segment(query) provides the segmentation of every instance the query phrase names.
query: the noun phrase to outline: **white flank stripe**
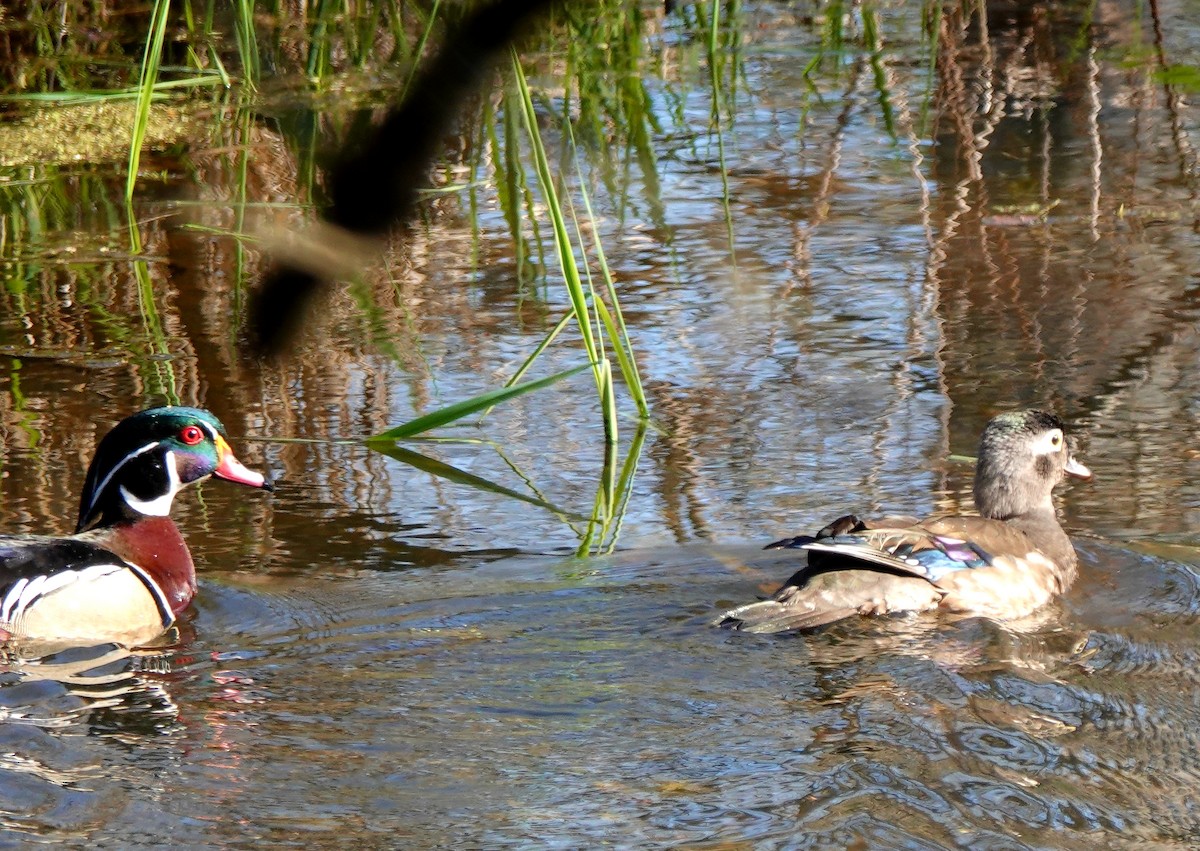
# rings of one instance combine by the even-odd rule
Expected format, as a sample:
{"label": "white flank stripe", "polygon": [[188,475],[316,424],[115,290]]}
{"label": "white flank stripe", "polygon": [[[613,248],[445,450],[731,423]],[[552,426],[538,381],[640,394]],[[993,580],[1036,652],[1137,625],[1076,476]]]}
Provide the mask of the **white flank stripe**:
{"label": "white flank stripe", "polygon": [[[43,597],[92,574],[97,572],[97,568],[93,567],[81,571],[75,570],[63,571],[45,576],[40,592]],[[110,573],[112,569],[102,565],[99,569]]]}
{"label": "white flank stripe", "polygon": [[0,608],[0,618],[5,623],[12,623],[13,619],[13,612],[23,590],[28,583],[28,579],[22,578],[11,587],[6,595]]}
{"label": "white flank stripe", "polygon": [[[37,600],[77,583],[83,586],[89,583],[98,581],[111,574],[129,568],[123,564],[101,564],[87,567],[82,570],[65,570],[49,575],[40,575],[29,579],[23,578],[13,585],[0,604],[0,623],[12,625],[18,622],[24,615],[27,608],[35,604]],[[154,586],[155,597],[160,597],[162,592]]]}
{"label": "white flank stripe", "polygon": [[[47,581],[46,575],[40,575],[30,580],[23,590],[15,604],[14,611],[14,619],[21,617],[26,609],[35,599],[41,595],[41,591]],[[73,571],[65,571],[64,573],[73,573]]]}

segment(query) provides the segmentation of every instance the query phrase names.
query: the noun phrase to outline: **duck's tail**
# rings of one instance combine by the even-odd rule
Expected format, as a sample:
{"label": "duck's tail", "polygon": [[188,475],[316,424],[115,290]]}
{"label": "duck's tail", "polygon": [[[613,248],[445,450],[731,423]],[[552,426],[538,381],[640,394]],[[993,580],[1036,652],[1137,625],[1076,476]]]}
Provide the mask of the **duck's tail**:
{"label": "duck's tail", "polygon": [[774,633],[814,629],[854,615],[882,615],[891,613],[928,611],[936,608],[944,595],[943,591],[925,579],[869,569],[839,569],[813,574],[801,571],[770,599],[740,606],[723,613],[716,623],[725,628],[757,633]]}
{"label": "duck's tail", "polygon": [[832,609],[819,611],[799,608],[771,599],[739,606],[725,612],[715,623],[721,627],[745,632],[769,634],[814,629],[856,614],[856,609]]}

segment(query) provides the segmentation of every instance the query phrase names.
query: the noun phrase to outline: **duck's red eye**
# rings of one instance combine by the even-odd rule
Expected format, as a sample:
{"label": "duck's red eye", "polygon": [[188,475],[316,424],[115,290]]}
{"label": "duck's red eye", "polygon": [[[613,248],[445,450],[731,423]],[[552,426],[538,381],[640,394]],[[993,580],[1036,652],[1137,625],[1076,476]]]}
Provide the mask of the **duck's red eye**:
{"label": "duck's red eye", "polygon": [[195,445],[201,442],[204,438],[204,433],[197,425],[188,425],[181,430],[180,434],[180,438],[186,445]]}

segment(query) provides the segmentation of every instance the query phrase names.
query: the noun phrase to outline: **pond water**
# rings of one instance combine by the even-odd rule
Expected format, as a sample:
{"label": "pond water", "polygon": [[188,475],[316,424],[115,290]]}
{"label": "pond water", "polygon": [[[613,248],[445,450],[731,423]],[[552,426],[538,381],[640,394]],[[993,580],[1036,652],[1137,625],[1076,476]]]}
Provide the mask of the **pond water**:
{"label": "pond water", "polygon": [[[888,52],[838,52],[806,77],[822,37],[804,12],[769,4],[742,11],[735,112],[714,132],[706,73],[680,22],[653,16],[646,90],[658,119],[656,186],[629,167],[624,195],[596,194],[597,223],[648,388],[652,414],[621,520],[592,557],[576,557],[601,480],[605,446],[588,373],[497,407],[482,424],[442,430],[464,440],[405,446],[556,507],[558,512],[437,477],[368,449],[355,439],[503,383],[570,305],[557,285],[521,283],[503,213],[483,194],[472,218],[465,189],[433,198],[356,292],[328,293],[282,358],[263,362],[245,354],[239,311],[269,260],[229,235],[248,211],[293,225],[303,217],[293,104],[264,100],[258,121],[229,120],[222,136],[155,163],[173,175],[137,200],[143,250],[131,260],[127,232],[97,193],[117,185],[115,165],[55,171],[71,203],[43,221],[16,220],[14,193],[37,193],[50,177],[32,167],[9,170],[1,329],[2,521],[13,532],[68,531],[94,443],[113,421],[167,397],[210,408],[225,422],[241,459],[278,479],[273,496],[213,483],[180,497],[177,513],[201,572],[196,606],[165,647],[128,654],[91,647],[0,672],[0,825],[4,844],[246,846],[528,847],[1191,848],[1199,841],[1200,601],[1200,297],[1195,268],[1199,115],[1185,86],[1200,40],[1189,5],[1100,7],[991,7],[987,22],[940,17],[935,72],[914,4],[880,9]],[[796,554],[761,552],[763,542],[818,528],[837,515],[970,509],[971,455],[984,421],[1002,409],[1049,406],[1070,422],[1096,480],[1061,489],[1061,514],[1081,553],[1081,577],[1064,599],[1020,623],[931,617],[840,624],[812,636],[758,637],[711,628],[721,609],[770,591],[793,571]],[[572,344],[551,348],[541,375],[583,362]],[[620,459],[636,448],[634,419],[622,418]],[[468,169],[453,158],[440,174],[463,179]]]}

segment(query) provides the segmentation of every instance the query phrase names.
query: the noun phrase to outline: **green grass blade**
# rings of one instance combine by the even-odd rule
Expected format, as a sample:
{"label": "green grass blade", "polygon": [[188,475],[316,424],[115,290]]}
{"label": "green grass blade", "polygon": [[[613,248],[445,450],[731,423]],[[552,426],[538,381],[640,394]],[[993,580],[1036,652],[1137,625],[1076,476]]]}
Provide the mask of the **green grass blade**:
{"label": "green grass blade", "polygon": [[[926,24],[924,29],[928,55],[925,64],[927,79],[932,81],[937,79],[937,68],[939,49],[939,34],[941,30],[943,11],[942,3],[930,0],[925,5],[924,19]],[[936,86],[930,83],[926,88],[921,107],[919,127],[917,129],[918,135],[923,139],[929,130]]]}
{"label": "green grass blade", "polygon": [[588,519],[586,529],[580,537],[580,542],[576,550],[576,556],[586,556],[592,553],[594,543],[603,539],[604,532],[612,512],[612,484],[615,474],[616,445],[606,444],[600,481],[595,497],[591,515]]}
{"label": "green grass blade", "polygon": [[[535,349],[526,359],[517,370],[505,383],[504,387],[510,387],[517,384],[541,354],[566,327],[574,318],[573,311],[563,316],[550,331],[538,344]],[[490,411],[490,407],[481,414],[481,421]]]}
{"label": "green grass blade", "polygon": [[180,404],[175,373],[171,360],[169,344],[157,308],[152,281],[147,261],[142,256],[142,243],[140,231],[134,217],[132,207],[127,204],[128,210],[132,262],[131,266],[138,284],[138,294],[139,310],[145,332],[148,360],[147,371],[142,376],[153,392],[165,398],[169,404]]}
{"label": "green grass blade", "polygon": [[615,548],[632,493],[633,484],[648,430],[648,420],[642,420],[638,424],[624,463],[614,488],[614,508],[605,529],[608,536],[608,543],[600,550],[605,553],[611,553]]}
{"label": "green grass blade", "polygon": [[[628,332],[620,306],[613,277],[599,235],[599,227],[595,225],[597,221],[585,183],[581,182],[580,191],[586,214],[592,223],[593,246],[607,294],[612,305],[612,313],[601,299],[593,299],[593,303],[612,343],[625,382],[642,418],[648,418],[649,410],[637,364],[636,356],[630,343]],[[577,159],[576,168],[580,170]],[[572,146],[575,139],[571,138]]]}
{"label": "green grass blade", "polygon": [[491,158],[491,165],[494,176],[494,191],[512,239],[517,269],[517,278],[522,284],[534,276],[535,272],[528,261],[532,253],[523,231],[521,218],[522,202],[526,195],[525,173],[520,163],[518,134],[519,117],[516,109],[510,108],[511,96],[506,92],[504,96],[505,107],[499,115],[489,100],[485,106],[486,132],[489,143],[486,147]]}
{"label": "green grass blade", "polygon": [[553,227],[557,253],[569,296],[578,319],[585,348],[592,363],[597,364],[600,360],[591,331],[589,312],[578,267],[575,262],[573,249],[546,152],[538,131],[538,123],[530,89],[515,50],[512,54],[513,73],[518,85],[521,107],[524,114],[526,128],[532,145],[535,165]]}
{"label": "green grass blade", "polygon": [[648,420],[642,420],[638,424],[632,441],[618,476],[616,469],[616,447],[608,447],[613,451],[606,451],[601,481],[597,491],[592,514],[585,529],[580,535],[580,543],[576,550],[576,556],[611,553],[615,548],[631,496],[633,483],[648,429]]}
{"label": "green grass blade", "polygon": [[616,318],[604,302],[597,300],[595,305],[598,316],[604,325],[608,335],[614,342],[614,350],[620,370],[628,388],[638,407],[640,417],[644,419],[649,417],[649,410],[633,350],[628,345],[627,338],[624,332],[624,323],[619,313],[619,307],[615,308],[617,312]]}
{"label": "green grass blade", "polygon": [[729,245],[730,264],[735,275],[737,271],[737,256],[728,168],[721,112],[721,74],[723,63],[719,50],[720,0],[711,0],[711,27],[707,44],[710,88],[712,97],[711,120],[716,136],[718,152],[718,162],[722,185],[722,204],[725,216],[726,233]]}
{"label": "green grass blade", "polygon": [[541,140],[531,94],[517,54],[514,50],[511,56],[514,77],[517,81],[526,127],[532,146],[536,169],[553,226],[556,252],[586,352],[592,366],[604,416],[606,442],[613,443],[617,440],[615,412],[616,405],[611,380],[606,381],[603,370],[605,359],[592,331],[588,299],[580,274],[562,207],[557,194],[545,149]]}
{"label": "green grass blade", "polygon": [[[30,92],[0,95],[0,102],[19,103],[23,102],[50,103],[57,105],[72,105],[108,101],[117,101],[135,99],[140,101],[143,95],[140,87],[133,88],[111,89],[93,91],[83,90],[56,92]],[[155,81],[150,85],[152,101],[164,100],[168,96],[163,93],[171,90],[223,85],[223,79],[219,73],[207,71],[196,71],[192,77],[182,79],[163,81]]]}
{"label": "green grass blade", "polygon": [[137,111],[130,146],[126,187],[126,200],[131,201],[136,187],[141,149],[149,122],[149,114],[154,96],[170,9],[170,0],[156,0],[153,7],[150,28],[150,38],[144,53],[138,90]]}
{"label": "green grass blade", "polygon": [[528,279],[535,280],[540,276],[545,286],[544,271],[547,265],[545,245],[542,235],[541,219],[533,190],[526,176],[518,137],[524,118],[523,108],[512,108],[512,100],[521,98],[519,92],[514,94],[506,91],[504,113],[505,155],[505,170],[516,178],[515,184],[519,192],[516,201],[525,212],[525,219],[530,229],[530,239],[528,243],[536,252],[527,255],[532,261],[528,270]]}
{"label": "green grass blade", "polygon": [[406,97],[408,90],[420,67],[421,60],[424,54],[426,46],[438,17],[440,6],[440,0],[434,0],[432,7],[429,12],[427,21],[413,53],[412,69],[406,78],[400,94],[399,101],[403,101]]}
{"label": "green grass blade", "polygon": [[605,455],[605,468],[596,494],[595,507],[588,523],[587,531],[580,535],[580,543],[575,552],[575,556],[603,555],[617,549],[617,543],[634,486],[634,476],[637,472],[637,462],[641,460],[643,447],[646,443],[647,419],[638,423],[619,475],[616,475],[616,453]]}
{"label": "green grass blade", "polygon": [[498,494],[540,507],[564,518],[583,519],[578,515],[573,515],[544,500],[524,494],[462,470],[454,466],[403,447],[392,444],[380,444],[368,443],[371,448],[383,454],[442,479],[484,491]]}
{"label": "green grass blade", "polygon": [[491,391],[454,404],[414,419],[367,439],[368,444],[381,443],[411,437],[458,420],[473,413],[478,412],[517,396],[542,388],[587,369],[591,365],[583,365],[522,384]]}
{"label": "green grass blade", "polygon": [[242,66],[242,79],[249,89],[254,90],[261,78],[261,61],[255,36],[254,3],[250,0],[234,0],[234,24],[237,44]]}

